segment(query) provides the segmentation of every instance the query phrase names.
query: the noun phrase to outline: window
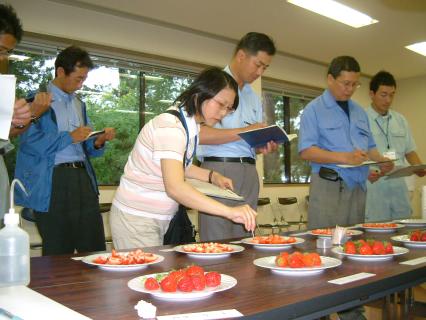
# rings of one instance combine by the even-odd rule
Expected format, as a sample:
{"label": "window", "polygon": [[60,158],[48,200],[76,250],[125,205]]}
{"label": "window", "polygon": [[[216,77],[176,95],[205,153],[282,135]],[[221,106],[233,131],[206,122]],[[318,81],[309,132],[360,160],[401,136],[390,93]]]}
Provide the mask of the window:
{"label": "window", "polygon": [[[306,183],[310,182],[310,169],[309,162],[300,159],[298,152],[297,139],[291,142],[279,146],[278,152],[272,153],[264,156],[264,163],[263,182],[272,184],[279,183]],[[264,111],[264,119],[268,125],[275,124],[284,128],[287,133],[295,134],[299,135],[300,117],[305,106],[312,100],[313,96],[306,96],[284,93],[279,91],[264,89],[262,94]]]}
{"label": "window", "polygon": [[[174,69],[160,68],[150,65],[143,65],[137,62],[121,60],[110,57],[104,57],[90,54],[97,68],[91,71],[82,89],[77,92],[87,106],[87,111],[95,130],[99,130],[106,127],[114,127],[116,131],[116,139],[110,142],[104,156],[97,158],[92,158],[92,163],[95,169],[99,185],[118,185],[129,154],[132,149],[138,134],[143,125],[158,114],[164,112],[173,102],[177,97],[192,81],[194,74]],[[47,83],[54,78],[54,62],[56,55],[56,48],[47,49],[32,46],[30,51],[21,45],[16,51],[19,57],[9,63],[9,72],[17,75],[17,97],[24,97],[31,91],[40,89],[45,90]],[[7,155],[6,160],[10,176],[13,176],[16,151]],[[14,139],[14,145],[18,148],[18,139]]]}

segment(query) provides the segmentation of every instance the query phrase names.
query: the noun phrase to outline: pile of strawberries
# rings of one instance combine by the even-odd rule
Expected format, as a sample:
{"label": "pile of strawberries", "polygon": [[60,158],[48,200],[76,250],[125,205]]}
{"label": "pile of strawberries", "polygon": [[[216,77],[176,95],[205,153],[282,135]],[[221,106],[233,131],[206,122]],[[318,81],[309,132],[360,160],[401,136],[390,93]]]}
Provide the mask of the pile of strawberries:
{"label": "pile of strawberries", "polygon": [[368,240],[347,241],[344,246],[344,252],[348,254],[374,255],[394,254],[393,247],[391,243],[387,241],[382,241],[370,239],[366,239]]}
{"label": "pile of strawberries", "polygon": [[426,241],[426,230],[416,230],[410,233],[410,241],[422,241],[422,242]]}
{"label": "pile of strawberries", "polygon": [[321,266],[321,259],[318,253],[303,253],[296,251],[290,254],[287,252],[281,252],[275,259],[275,264],[279,267],[301,268],[310,267],[314,267]]}
{"label": "pile of strawberries", "polygon": [[396,228],[398,225],[395,223],[365,223],[361,225],[364,227],[371,228]]}
{"label": "pile of strawberries", "polygon": [[117,265],[126,265],[143,264],[152,262],[157,260],[159,257],[151,253],[144,252],[140,249],[122,253],[117,252],[116,250],[112,249],[111,255],[107,256],[100,255],[91,261],[96,264]]}
{"label": "pile of strawberries", "polygon": [[296,238],[292,237],[281,236],[277,234],[270,234],[272,235],[264,236],[256,236],[251,239],[251,242],[255,244],[287,244],[296,243]]}
{"label": "pile of strawberries", "polygon": [[207,274],[201,266],[193,265],[186,268],[172,271],[167,274],[162,274],[155,277],[147,277],[144,283],[145,290],[156,290],[160,289],[164,292],[175,292],[178,290],[184,292],[201,291],[208,287],[218,287],[221,283],[221,275],[216,272],[207,272]]}

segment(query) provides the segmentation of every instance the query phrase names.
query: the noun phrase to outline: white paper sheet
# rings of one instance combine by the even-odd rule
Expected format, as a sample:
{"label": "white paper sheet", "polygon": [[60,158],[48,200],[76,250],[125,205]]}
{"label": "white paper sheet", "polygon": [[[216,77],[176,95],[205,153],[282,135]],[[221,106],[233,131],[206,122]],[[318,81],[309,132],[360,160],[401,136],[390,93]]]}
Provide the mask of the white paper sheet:
{"label": "white paper sheet", "polygon": [[204,320],[221,319],[228,318],[241,317],[244,315],[235,309],[229,309],[227,310],[210,311],[206,312],[192,313],[172,315],[162,316],[157,316],[157,320]]}
{"label": "white paper sheet", "polygon": [[361,273],[359,273],[344,277],[328,281],[329,283],[341,285],[356,281],[370,277],[374,276],[377,274],[363,272]]}
{"label": "white paper sheet", "polygon": [[15,98],[16,77],[13,75],[0,75],[0,139],[8,140],[9,135],[10,127],[13,114],[13,110]]}
{"label": "white paper sheet", "polygon": [[66,320],[89,320],[91,319],[72,310],[67,307],[48,298],[31,289],[24,286],[14,286],[10,287],[4,287],[0,288],[0,307],[21,318],[27,320],[59,320],[57,319]]}

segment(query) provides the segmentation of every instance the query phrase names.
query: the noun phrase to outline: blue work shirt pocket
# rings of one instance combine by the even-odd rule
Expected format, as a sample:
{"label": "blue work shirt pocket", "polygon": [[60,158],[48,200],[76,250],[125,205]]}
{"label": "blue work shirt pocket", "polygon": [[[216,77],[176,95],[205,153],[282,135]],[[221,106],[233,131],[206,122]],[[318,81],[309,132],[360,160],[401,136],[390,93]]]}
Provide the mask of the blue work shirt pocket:
{"label": "blue work shirt pocket", "polygon": [[369,127],[367,121],[362,120],[358,120],[356,124],[356,133],[354,139],[355,137],[355,147],[364,150],[368,150],[370,133]]}
{"label": "blue work shirt pocket", "polygon": [[344,123],[334,118],[327,118],[319,123],[320,133],[319,147],[327,150],[334,151],[339,151],[346,147],[349,143],[348,139],[347,126],[344,125]]}
{"label": "blue work shirt pocket", "polygon": [[400,151],[405,152],[406,145],[407,135],[406,131],[402,128],[390,128],[390,147],[394,149],[398,152]]}

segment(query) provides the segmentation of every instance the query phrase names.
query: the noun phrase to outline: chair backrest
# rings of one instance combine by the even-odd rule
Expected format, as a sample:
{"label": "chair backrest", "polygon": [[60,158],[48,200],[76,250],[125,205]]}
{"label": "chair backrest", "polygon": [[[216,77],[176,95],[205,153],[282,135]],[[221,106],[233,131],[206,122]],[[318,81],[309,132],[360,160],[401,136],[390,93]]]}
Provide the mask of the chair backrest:
{"label": "chair backrest", "polygon": [[296,197],[279,197],[278,199],[278,203],[282,205],[290,205],[298,203],[298,201]]}
{"label": "chair backrest", "polygon": [[260,206],[266,205],[271,203],[271,202],[269,197],[264,197],[262,198],[258,198],[258,200],[257,205]]}

